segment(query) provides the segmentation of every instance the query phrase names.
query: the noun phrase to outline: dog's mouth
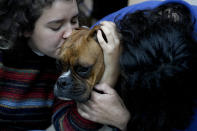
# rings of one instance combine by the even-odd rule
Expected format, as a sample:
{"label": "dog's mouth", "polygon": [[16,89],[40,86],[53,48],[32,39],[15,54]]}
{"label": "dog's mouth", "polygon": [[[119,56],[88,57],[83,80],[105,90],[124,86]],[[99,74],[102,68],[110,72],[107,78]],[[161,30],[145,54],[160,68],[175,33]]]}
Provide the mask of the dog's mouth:
{"label": "dog's mouth", "polygon": [[64,88],[66,87],[61,87],[56,84],[55,83],[54,91],[54,95],[59,99],[68,101],[69,100],[73,100],[79,102],[85,102],[89,100],[90,98],[90,94],[91,94],[87,89],[85,85],[76,86],[70,87]]}
{"label": "dog's mouth", "polygon": [[60,97],[62,96],[58,97],[61,101],[62,100],[68,101],[72,100],[72,99],[64,97]]}

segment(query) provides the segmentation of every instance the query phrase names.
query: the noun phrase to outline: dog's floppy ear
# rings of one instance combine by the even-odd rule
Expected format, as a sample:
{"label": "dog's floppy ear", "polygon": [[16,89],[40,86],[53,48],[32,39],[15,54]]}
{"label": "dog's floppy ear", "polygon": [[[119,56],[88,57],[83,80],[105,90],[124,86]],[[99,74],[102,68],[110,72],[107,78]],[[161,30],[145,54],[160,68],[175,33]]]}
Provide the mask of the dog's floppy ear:
{"label": "dog's floppy ear", "polygon": [[95,38],[93,39],[97,41],[97,39],[96,34],[99,29],[100,29],[100,25],[97,25],[93,27],[89,32],[87,36],[87,39],[91,38]]}
{"label": "dog's floppy ear", "polygon": [[94,38],[95,41],[98,41],[97,38],[96,34],[98,30],[101,30],[102,34],[103,37],[106,42],[107,42],[107,39],[104,33],[101,29],[101,27],[100,29],[101,25],[97,25],[93,27],[90,31],[87,36],[87,39],[92,38]]}

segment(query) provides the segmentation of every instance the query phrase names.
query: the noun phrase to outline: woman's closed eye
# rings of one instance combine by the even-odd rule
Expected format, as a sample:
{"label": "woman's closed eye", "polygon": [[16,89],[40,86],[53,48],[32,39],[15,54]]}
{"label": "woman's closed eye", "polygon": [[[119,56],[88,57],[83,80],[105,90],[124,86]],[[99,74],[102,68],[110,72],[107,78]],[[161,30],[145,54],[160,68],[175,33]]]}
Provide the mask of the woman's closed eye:
{"label": "woman's closed eye", "polygon": [[51,30],[56,31],[57,31],[61,28],[62,24],[63,23],[50,23],[48,26]]}

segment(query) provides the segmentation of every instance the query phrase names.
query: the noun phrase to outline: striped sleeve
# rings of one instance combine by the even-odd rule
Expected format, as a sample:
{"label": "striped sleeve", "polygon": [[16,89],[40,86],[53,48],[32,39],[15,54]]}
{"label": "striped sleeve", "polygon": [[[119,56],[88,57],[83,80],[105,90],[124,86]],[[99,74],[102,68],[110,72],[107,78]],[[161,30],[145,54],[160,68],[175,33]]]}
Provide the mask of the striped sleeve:
{"label": "striped sleeve", "polygon": [[55,102],[55,104],[54,113],[52,119],[54,125],[57,131],[91,131],[95,131],[99,129],[102,125],[85,119],[81,117],[77,111],[77,107],[75,102],[73,101],[65,101],[59,100]]}

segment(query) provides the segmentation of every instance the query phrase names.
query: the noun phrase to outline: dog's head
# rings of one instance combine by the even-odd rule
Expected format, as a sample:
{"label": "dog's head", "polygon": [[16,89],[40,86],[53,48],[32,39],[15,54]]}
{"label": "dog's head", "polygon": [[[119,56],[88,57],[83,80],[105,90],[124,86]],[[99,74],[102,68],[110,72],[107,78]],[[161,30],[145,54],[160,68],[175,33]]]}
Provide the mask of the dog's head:
{"label": "dog's head", "polygon": [[56,82],[54,92],[57,97],[64,99],[71,99],[76,101],[83,102],[88,100],[90,96],[90,92],[92,91],[93,86],[99,82],[103,74],[104,70],[104,66],[103,53],[101,48],[94,36],[96,32],[99,28],[99,26],[97,26],[92,29],[84,28],[79,28],[73,31],[72,35],[66,40],[61,49],[60,54],[60,61],[62,65],[63,69],[62,70],[63,72]]}

